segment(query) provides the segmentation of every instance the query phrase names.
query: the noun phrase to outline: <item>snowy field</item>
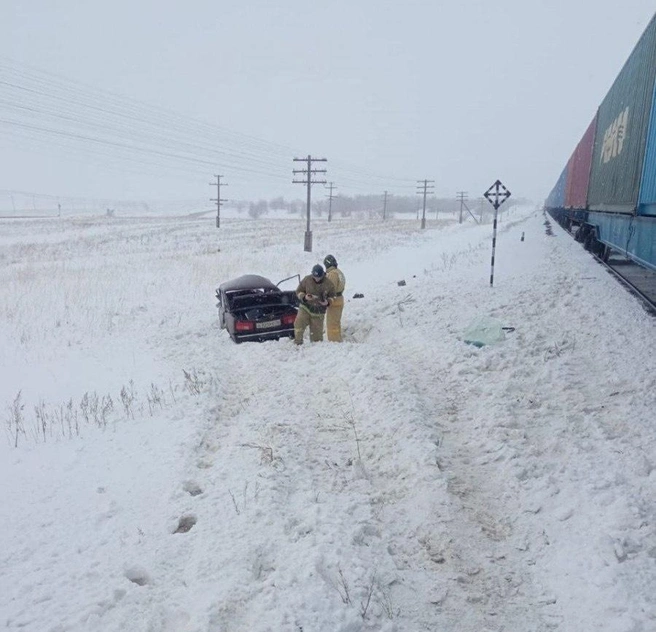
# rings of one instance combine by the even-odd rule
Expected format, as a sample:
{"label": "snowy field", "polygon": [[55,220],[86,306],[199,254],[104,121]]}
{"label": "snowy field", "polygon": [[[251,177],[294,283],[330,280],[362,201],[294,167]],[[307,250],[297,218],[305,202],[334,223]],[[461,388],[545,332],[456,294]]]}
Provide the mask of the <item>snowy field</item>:
{"label": "snowy field", "polygon": [[[505,215],[499,227],[494,289],[489,288],[491,225],[430,220],[424,232],[416,222],[342,219],[314,222],[314,254],[302,252],[304,219],[225,220],[217,231],[212,217],[4,219],[0,233],[0,400],[4,433],[0,449],[0,629],[33,632],[419,632],[653,632],[656,628],[656,321],[555,224],[549,237],[541,212],[521,208]],[[246,272],[274,279],[307,272],[328,253],[334,253],[347,277],[344,342],[294,346],[290,340],[235,345],[218,326],[213,288]],[[464,329],[479,316],[516,328],[496,344],[479,348],[463,343]]]}

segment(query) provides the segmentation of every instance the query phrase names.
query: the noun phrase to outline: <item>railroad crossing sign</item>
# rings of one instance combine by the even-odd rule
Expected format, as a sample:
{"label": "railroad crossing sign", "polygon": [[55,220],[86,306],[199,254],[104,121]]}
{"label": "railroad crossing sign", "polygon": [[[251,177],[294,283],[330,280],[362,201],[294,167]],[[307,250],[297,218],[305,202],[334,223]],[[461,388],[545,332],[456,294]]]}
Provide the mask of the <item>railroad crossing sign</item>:
{"label": "railroad crossing sign", "polygon": [[500,180],[496,180],[494,184],[484,193],[484,197],[491,203],[496,210],[511,196],[511,192],[502,184]]}
{"label": "railroad crossing sign", "polygon": [[493,224],[492,256],[491,261],[490,286],[493,287],[494,277],[494,269],[497,231],[497,213],[498,209],[511,195],[510,191],[502,184],[500,180],[496,180],[494,184],[484,193],[484,197],[492,204],[495,210]]}

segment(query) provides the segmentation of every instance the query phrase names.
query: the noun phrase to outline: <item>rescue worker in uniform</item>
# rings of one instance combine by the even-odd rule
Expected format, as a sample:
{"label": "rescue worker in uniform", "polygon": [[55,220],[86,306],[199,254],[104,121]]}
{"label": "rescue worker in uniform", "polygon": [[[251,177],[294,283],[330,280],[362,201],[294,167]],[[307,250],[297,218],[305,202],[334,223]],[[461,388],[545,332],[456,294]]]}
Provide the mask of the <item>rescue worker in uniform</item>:
{"label": "rescue worker in uniform", "polygon": [[300,304],[294,326],[294,342],[298,345],[302,345],[305,330],[309,325],[311,342],[323,341],[324,318],[328,305],[335,297],[335,289],[331,281],[327,278],[322,266],[318,264],[312,268],[312,273],[302,279],[296,291]]}
{"label": "rescue worker in uniform", "polygon": [[345,276],[339,268],[335,257],[329,254],[324,259],[324,263],[326,270],[326,278],[331,281],[335,289],[335,298],[332,300],[327,308],[326,317],[326,323],[327,337],[328,341],[342,342],[341,321],[344,304]]}

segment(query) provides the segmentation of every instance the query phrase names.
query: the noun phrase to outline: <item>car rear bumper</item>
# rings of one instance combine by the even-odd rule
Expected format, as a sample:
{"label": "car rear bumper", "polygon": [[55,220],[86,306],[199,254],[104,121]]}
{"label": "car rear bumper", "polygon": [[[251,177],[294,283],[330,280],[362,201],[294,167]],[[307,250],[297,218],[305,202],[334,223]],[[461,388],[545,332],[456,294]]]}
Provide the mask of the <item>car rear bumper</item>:
{"label": "car rear bumper", "polygon": [[294,326],[273,331],[260,331],[244,333],[239,332],[234,334],[233,338],[236,342],[249,341],[257,341],[276,340],[285,337],[294,337]]}

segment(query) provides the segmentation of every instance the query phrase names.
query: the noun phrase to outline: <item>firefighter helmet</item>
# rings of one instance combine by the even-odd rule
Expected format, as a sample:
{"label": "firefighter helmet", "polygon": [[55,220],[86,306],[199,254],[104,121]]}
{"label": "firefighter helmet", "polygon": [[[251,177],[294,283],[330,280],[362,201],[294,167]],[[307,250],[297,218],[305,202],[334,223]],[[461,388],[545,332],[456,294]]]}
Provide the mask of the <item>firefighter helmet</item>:
{"label": "firefighter helmet", "polygon": [[324,258],[324,264],[326,268],[326,269],[330,267],[337,267],[337,262],[334,256],[330,254]]}

